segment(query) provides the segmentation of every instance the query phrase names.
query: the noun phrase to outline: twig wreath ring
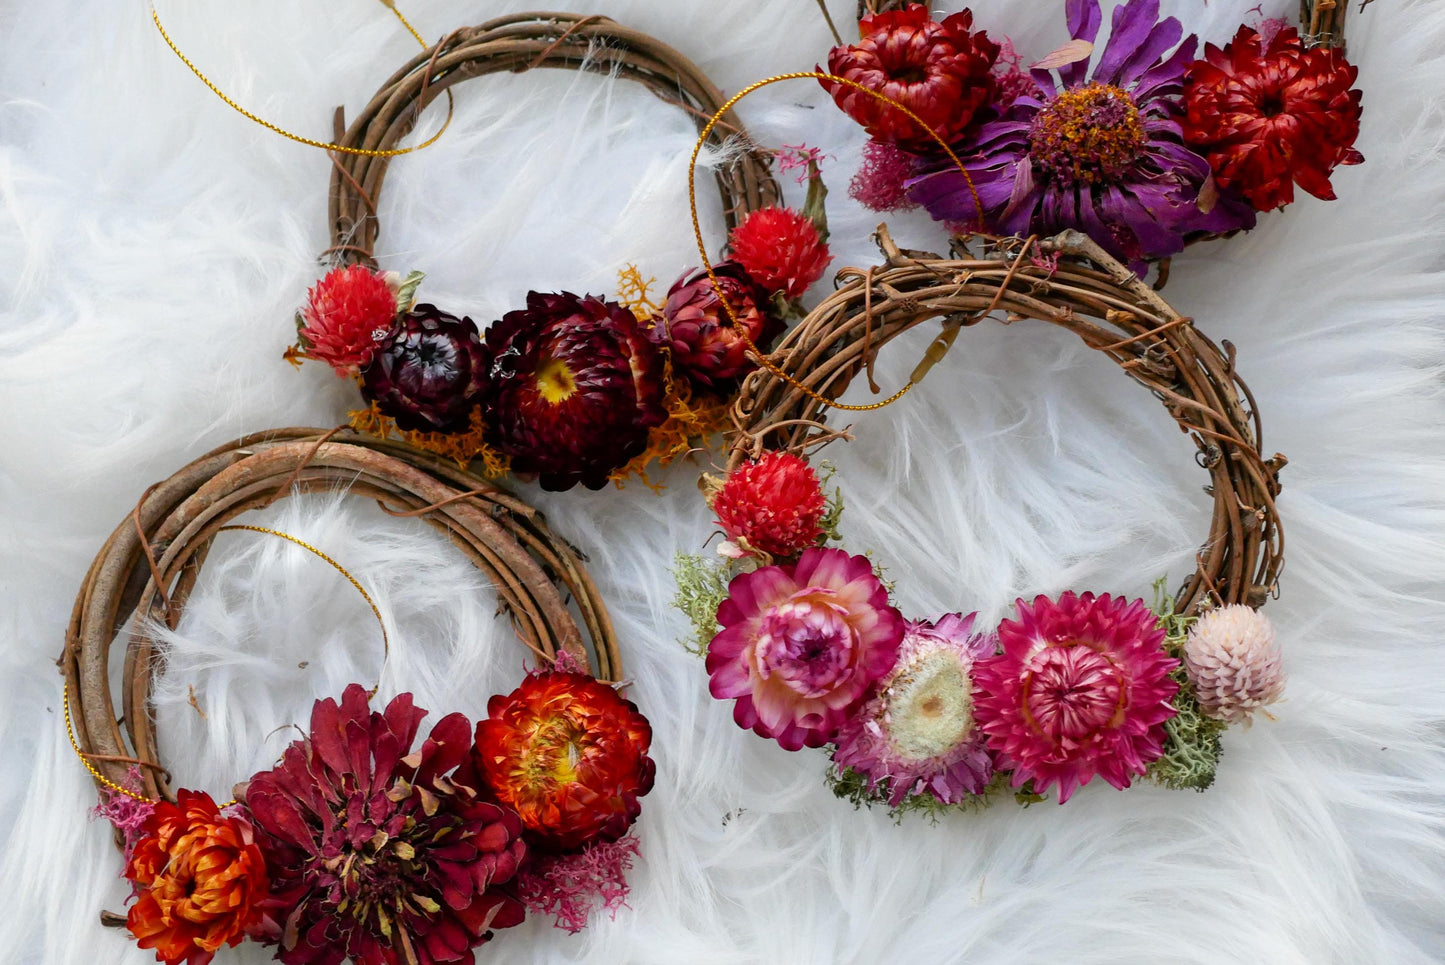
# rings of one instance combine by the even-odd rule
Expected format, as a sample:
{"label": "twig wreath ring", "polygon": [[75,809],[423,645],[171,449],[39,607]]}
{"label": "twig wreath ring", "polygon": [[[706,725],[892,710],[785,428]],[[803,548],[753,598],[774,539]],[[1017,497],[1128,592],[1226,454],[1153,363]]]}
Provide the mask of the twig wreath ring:
{"label": "twig wreath ring", "polygon": [[[115,824],[137,900],[121,923],[162,962],[204,965],[222,947],[250,938],[273,946],[282,962],[471,962],[473,949],[532,910],[552,915],[560,928],[579,930],[596,904],[615,911],[627,894],[625,876],[639,850],[630,830],[654,778],[649,722],[615,687],[622,673],[618,645],[604,606],[578,555],[530,506],[441,459],[405,445],[336,431],[292,429],[254,435],[209,453],[149,490],[96,556],[78,596],[61,659],[71,743],[102,792],[100,812]],[[218,805],[207,793],[175,787],[161,757],[148,701],[161,658],[147,629],[151,618],[175,627],[217,532],[246,528],[292,540],[338,569],[381,615],[354,577],[322,551],[288,534],[229,522],[290,493],[341,487],[378,501],[390,514],[419,516],[440,530],[488,577],[537,667],[513,693],[491,697],[486,717],[475,724],[458,712],[444,716],[416,743],[425,714],[405,692],[373,711],[374,691],[352,683],[338,699],[317,700],[306,735],[288,746],[277,764],[236,785],[235,800]],[[110,685],[112,645],[126,641],[120,715]]]}

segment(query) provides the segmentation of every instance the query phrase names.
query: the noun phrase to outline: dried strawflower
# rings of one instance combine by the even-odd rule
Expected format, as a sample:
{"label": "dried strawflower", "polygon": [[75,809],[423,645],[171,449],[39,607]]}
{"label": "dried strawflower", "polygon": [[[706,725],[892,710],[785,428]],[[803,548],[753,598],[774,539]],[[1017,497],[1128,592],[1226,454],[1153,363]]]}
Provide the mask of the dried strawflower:
{"label": "dried strawflower", "polygon": [[1201,707],[1211,717],[1233,724],[1249,725],[1255,712],[1279,699],[1285,684],[1281,653],[1276,643],[1274,627],[1267,617],[1247,605],[1235,604],[1208,611],[1191,628],[1184,647],[1184,665]]}
{"label": "dried strawflower", "polygon": [[1179,686],[1169,675],[1179,662],[1164,652],[1165,630],[1143,601],[1068,591],[1055,601],[1040,595],[1032,603],[1016,602],[1017,619],[1003,621],[997,631],[1002,652],[975,665],[976,698],[975,714],[1001,769],[1011,770],[1014,788],[1032,780],[1034,792],[1042,793],[1056,784],[1061,804],[1097,774],[1117,788],[1124,788],[1163,752],[1164,722],[1175,713],[1171,702]]}
{"label": "dried strawflower", "polygon": [[397,295],[387,275],[357,265],[332,270],[308,290],[308,303],[302,311],[299,332],[305,356],[327,362],[341,375],[353,375],[372,360],[379,344],[393,329],[399,310]]}
{"label": "dried strawflower", "polygon": [[1295,184],[1318,198],[1335,199],[1329,176],[1336,166],[1362,163],[1364,157],[1353,146],[1359,133],[1362,91],[1351,88],[1359,74],[1338,49],[1323,47],[1305,48],[1295,28],[1280,29],[1267,39],[1244,25],[1224,49],[1207,44],[1204,58],[1191,65],[1183,99],[1188,114],[1183,123],[1186,140],[1209,160],[1221,188],[1243,195],[1260,212],[1293,202]]}
{"label": "dried strawflower", "polygon": [[712,508],[726,536],[745,550],[757,551],[779,558],[791,558],[817,543],[823,532],[821,521],[827,509],[827,501],[815,471],[805,460],[789,452],[769,451],[758,460],[746,463],[729,474],[712,499]]}
{"label": "dried strawflower", "polygon": [[583,673],[545,671],[531,675],[511,694],[494,696],[488,704],[489,718],[477,723],[473,753],[479,772],[498,799],[517,811],[535,843],[549,851],[573,850],[595,842],[615,840],[625,833],[641,812],[639,799],[651,790],[656,769],[648,754],[652,728],[633,703],[620,697],[612,687]]}
{"label": "dried strawflower", "polygon": [[383,414],[392,418],[402,431],[456,433],[468,431],[473,413],[487,384],[488,356],[475,324],[470,318],[459,318],[428,304],[420,304],[401,318],[362,373],[362,395]]}
{"label": "dried strawflower", "polygon": [[993,638],[973,633],[975,615],[946,614],[937,621],[909,621],[896,664],[868,701],[838,731],[833,761],[841,768],[849,768],[866,779],[869,793],[885,793],[889,804],[897,808],[909,796],[928,795],[947,805],[984,792],[993,774],[992,761],[974,717],[972,672],[975,662],[994,653]]}
{"label": "dried strawflower", "polygon": [[789,301],[799,299],[812,284],[821,278],[831,260],[829,249],[812,220],[800,213],[789,208],[770,206],[752,212],[733,230],[730,238],[731,256],[766,292],[781,292]]}
{"label": "dried strawflower", "polygon": [[[656,340],[670,348],[674,371],[704,390],[729,387],[757,366],[748,356],[748,339],[762,352],[766,352],[783,329],[783,323],[772,312],[767,293],[735,260],[716,263],[717,288],[704,270],[694,270],[679,278],[669,290],[664,309],[651,330]],[[733,311],[746,340],[718,297],[719,289]]]}
{"label": "dried strawflower", "polygon": [[894,667],[905,625],[866,556],[852,556],[840,549],[812,548],[804,551],[795,564],[768,566],[734,577],[729,587],[729,597],[719,606],[717,619],[722,628],[710,644],[706,663],[713,697],[736,700],[734,716],[738,725],[778,741],[788,751],[832,741],[839,727],[865,697],[869,687]]}
{"label": "dried strawflower", "polygon": [[370,712],[365,688],[348,685],[340,703],[330,699],[315,702],[306,738],[290,744],[276,768],[257,774],[236,790],[258,828],[272,874],[275,926],[258,937],[280,946],[276,956],[287,965],[337,965],[348,958],[359,965],[472,962],[471,949],[491,938],[492,930],[520,924],[526,912],[520,902],[498,888],[512,880],[526,855],[521,822],[513,811],[488,801],[456,772],[470,758],[471,723],[460,713],[441,718],[418,750],[411,750],[426,711],[414,706],[410,693],[397,696],[380,712]]}
{"label": "dried strawflower", "polygon": [[124,874],[133,884],[138,899],[128,912],[126,926],[141,948],[154,949],[158,961],[174,965],[207,965],[222,945],[235,946],[263,921],[262,904],[268,893],[268,868],[251,823],[241,817],[223,816],[207,793],[180,789],[175,803],[164,801],[155,804],[142,827]]}

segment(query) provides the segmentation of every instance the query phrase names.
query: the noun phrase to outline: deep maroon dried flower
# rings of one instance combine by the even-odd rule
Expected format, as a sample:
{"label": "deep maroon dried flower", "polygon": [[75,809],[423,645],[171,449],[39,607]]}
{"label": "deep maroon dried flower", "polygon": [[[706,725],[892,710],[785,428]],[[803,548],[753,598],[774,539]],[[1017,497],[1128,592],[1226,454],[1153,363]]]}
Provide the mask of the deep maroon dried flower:
{"label": "deep maroon dried flower", "polygon": [[418,751],[411,750],[425,711],[413,705],[410,693],[397,696],[382,712],[369,712],[366,689],[353,683],[338,702],[328,699],[315,703],[307,737],[289,745],[277,767],[258,774],[236,790],[258,830],[272,878],[273,929],[259,937],[280,946],[277,957],[287,965],[337,965],[348,958],[359,965],[472,962],[471,949],[491,938],[491,929],[516,925],[525,917],[521,902],[497,888],[513,879],[526,854],[520,818],[510,809],[486,801],[456,771],[469,757],[473,729],[465,716],[452,713],[438,722]]}
{"label": "deep maroon dried flower", "polygon": [[369,366],[363,370],[362,395],[404,430],[447,433],[465,431],[470,427],[470,417],[487,383],[487,354],[475,324],[468,318],[458,318],[429,304],[419,304],[399,320],[396,329],[382,344]]}
{"label": "deep maroon dried flower", "polygon": [[515,472],[538,474],[544,490],[566,490],[580,482],[592,490],[604,486],[610,474],[646,449],[649,430],[665,421],[662,355],[627,308],[596,297],[528,292],[526,309],[510,312],[487,331],[487,345],[493,357],[491,386],[486,397],[489,444],[510,457]]}
{"label": "deep maroon dried flower", "polygon": [[[748,346],[721,303],[714,285],[705,271],[695,270],[683,276],[670,288],[663,312],[651,331],[655,338],[670,349],[675,373],[685,376],[691,383],[705,389],[724,387],[757,367],[747,356]],[[768,351],[784,325],[771,311],[766,291],[736,261],[723,261],[713,266],[721,290],[750,340],[762,351]]]}

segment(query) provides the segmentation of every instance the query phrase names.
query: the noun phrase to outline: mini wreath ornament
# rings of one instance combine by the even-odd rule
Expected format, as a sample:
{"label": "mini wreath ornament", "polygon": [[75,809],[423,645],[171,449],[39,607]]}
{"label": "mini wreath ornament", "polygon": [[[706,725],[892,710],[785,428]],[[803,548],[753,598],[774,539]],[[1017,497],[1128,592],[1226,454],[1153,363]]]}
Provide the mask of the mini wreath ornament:
{"label": "mini wreath ornament", "polygon": [[[250,938],[274,947],[281,962],[376,965],[471,962],[474,948],[534,910],[554,916],[559,927],[578,931],[596,904],[615,911],[627,897],[625,876],[639,850],[630,829],[653,782],[650,724],[614,687],[622,671],[616,639],[604,607],[576,552],[552,534],[536,510],[442,460],[396,442],[297,428],[252,436],[207,454],[151,489],[97,555],[78,598],[60,662],[66,683],[65,714],[73,746],[102,791],[100,812],[115,824],[136,899],[125,918],[103,915],[168,964],[206,965],[220,948]],[[303,737],[287,747],[278,763],[235,786],[235,801],[218,805],[207,793],[171,786],[148,705],[152,676],[161,661],[146,620],[163,620],[174,629],[217,532],[242,528],[289,539],[335,566],[381,615],[358,582],[326,554],[285,533],[227,522],[295,491],[331,490],[341,485],[377,500],[392,514],[421,516],[448,536],[494,584],[523,644],[543,661],[512,694],[492,696],[483,721],[449,713],[421,734],[425,712],[405,692],[374,708],[375,691],[353,683],[336,699],[317,700]],[[121,715],[111,693],[111,646],[117,637],[126,639]]]}
{"label": "mini wreath ornament", "polygon": [[[727,401],[752,365],[749,345],[772,346],[805,290],[822,275],[830,259],[816,155],[799,148],[784,161],[806,167],[810,195],[802,213],[779,205],[780,190],[771,173],[772,154],[751,147],[739,119],[729,111],[712,131],[711,145],[744,144],[716,173],[732,253],[711,276],[689,270],[671,286],[663,303],[653,302],[636,268],[623,269],[620,300],[566,292],[528,292],[524,306],[485,327],[413,298],[423,275],[379,271],[373,252],[379,228],[377,203],[390,158],[374,154],[405,137],[426,105],[457,82],[483,74],[547,67],[596,71],[637,81],[702,121],[717,112],[724,96],[685,56],[646,35],[599,16],[550,13],[513,15],[455,32],[401,68],[337,141],[373,152],[334,157],[329,210],[333,245],[324,255],[339,263],[313,287],[297,320],[298,340],[285,357],[320,361],[357,382],[367,407],[352,414],[352,426],[377,435],[399,434],[415,445],[478,466],[489,477],[508,471],[538,478],[543,489],[593,488],[639,473],[654,459],[664,464],[723,428]],[[744,340],[719,309],[720,286],[748,329]]]}

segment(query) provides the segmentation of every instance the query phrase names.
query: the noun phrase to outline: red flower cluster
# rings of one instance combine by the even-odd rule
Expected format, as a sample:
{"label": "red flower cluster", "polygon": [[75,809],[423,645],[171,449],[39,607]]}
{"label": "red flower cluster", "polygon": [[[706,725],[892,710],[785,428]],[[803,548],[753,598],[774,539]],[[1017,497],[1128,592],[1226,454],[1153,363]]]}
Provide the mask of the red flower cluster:
{"label": "red flower cluster", "polygon": [[820,523],[826,509],[826,500],[815,472],[807,462],[793,454],[775,451],[741,467],[729,475],[713,498],[712,509],[728,538],[751,549],[782,559],[792,558],[816,543],[823,533]]}
{"label": "red flower cluster", "polygon": [[774,206],[760,209],[752,213],[733,230],[730,240],[733,258],[766,290],[780,292],[790,301],[800,298],[812,284],[821,278],[832,258],[813,221],[793,210]]}

